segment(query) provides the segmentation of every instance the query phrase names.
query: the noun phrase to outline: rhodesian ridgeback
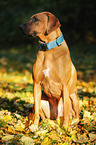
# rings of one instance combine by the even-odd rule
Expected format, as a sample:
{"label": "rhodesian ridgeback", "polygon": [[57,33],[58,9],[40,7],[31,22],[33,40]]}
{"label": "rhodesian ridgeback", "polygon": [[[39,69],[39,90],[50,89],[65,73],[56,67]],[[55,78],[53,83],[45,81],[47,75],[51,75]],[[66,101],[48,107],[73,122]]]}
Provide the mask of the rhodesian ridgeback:
{"label": "rhodesian ridgeback", "polygon": [[[38,127],[40,115],[39,116],[40,112],[44,112],[45,116],[51,119],[56,119],[60,116],[63,116],[63,124],[64,126],[69,124],[70,113],[73,112],[73,113],[78,120],[79,120],[79,103],[78,99],[76,86],[77,80],[77,73],[75,68],[72,62],[70,57],[70,53],[67,45],[65,41],[62,33],[60,29],[61,24],[60,23],[58,19],[51,13],[47,12],[42,12],[36,14],[31,17],[29,21],[19,26],[22,30],[24,34],[29,35],[35,37],[39,39],[39,43],[40,49],[38,52],[36,61],[33,67],[34,92],[35,115],[34,124],[30,125],[31,131],[35,131]],[[42,94],[41,86],[43,86],[43,92]]]}

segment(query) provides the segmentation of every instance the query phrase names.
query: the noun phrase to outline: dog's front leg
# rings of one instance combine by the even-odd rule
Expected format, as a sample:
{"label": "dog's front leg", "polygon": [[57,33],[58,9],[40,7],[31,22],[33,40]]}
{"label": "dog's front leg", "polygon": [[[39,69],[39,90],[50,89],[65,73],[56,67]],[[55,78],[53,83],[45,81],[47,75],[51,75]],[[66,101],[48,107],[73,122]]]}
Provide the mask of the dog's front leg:
{"label": "dog's front leg", "polygon": [[35,115],[34,124],[32,124],[29,128],[32,132],[36,131],[38,129],[39,119],[40,103],[41,101],[41,85],[39,84],[35,81],[34,82],[34,101],[35,111]]}
{"label": "dog's front leg", "polygon": [[39,123],[39,112],[40,108],[41,96],[41,85],[35,82],[34,83],[34,96],[35,110],[35,117],[34,124],[38,125]]}
{"label": "dog's front leg", "polygon": [[70,116],[69,107],[69,90],[67,86],[65,84],[63,87],[63,109],[64,107],[63,111],[64,119],[63,126],[66,126],[67,125],[68,127],[69,123],[69,114]]}

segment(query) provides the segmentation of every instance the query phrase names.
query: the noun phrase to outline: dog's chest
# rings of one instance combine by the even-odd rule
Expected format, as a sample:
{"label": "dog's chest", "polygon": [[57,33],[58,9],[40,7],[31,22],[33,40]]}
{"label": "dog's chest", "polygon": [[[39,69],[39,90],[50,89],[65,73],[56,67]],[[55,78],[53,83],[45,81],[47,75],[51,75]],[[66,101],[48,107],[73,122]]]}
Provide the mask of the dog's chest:
{"label": "dog's chest", "polygon": [[62,86],[60,82],[60,79],[58,73],[58,68],[54,65],[58,64],[54,62],[55,61],[51,59],[54,59],[50,56],[47,57],[42,55],[42,57],[40,56],[38,56],[33,68],[34,79],[35,79],[37,83],[40,83],[43,87],[44,92],[50,97],[53,96],[59,98],[61,94]]}
{"label": "dog's chest", "polygon": [[39,83],[43,82],[44,80],[48,81],[51,75],[51,74],[53,63],[50,59],[51,58],[46,58],[43,54],[39,52],[39,56],[38,54],[37,59],[33,67],[33,72],[35,80]]}

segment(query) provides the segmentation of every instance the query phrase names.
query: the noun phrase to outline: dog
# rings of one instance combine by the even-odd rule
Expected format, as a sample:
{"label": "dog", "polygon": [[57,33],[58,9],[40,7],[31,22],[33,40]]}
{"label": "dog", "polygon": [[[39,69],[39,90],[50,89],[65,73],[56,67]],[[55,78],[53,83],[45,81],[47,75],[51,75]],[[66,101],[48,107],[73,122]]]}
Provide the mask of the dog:
{"label": "dog", "polygon": [[[63,116],[63,126],[69,125],[70,112],[71,113],[72,111],[74,115],[77,119],[79,122],[79,103],[78,99],[76,86],[77,80],[77,73],[75,68],[72,62],[70,57],[70,53],[67,45],[62,33],[60,29],[61,24],[56,16],[49,12],[42,12],[36,14],[31,17],[29,21],[19,26],[24,34],[32,36],[38,38],[39,42],[40,49],[38,52],[36,61],[33,67],[33,71],[34,89],[33,94],[34,92],[35,116],[34,122],[35,123],[30,126],[31,131],[35,131],[38,127],[39,121],[40,116],[39,118],[40,113],[44,115],[43,116],[42,119],[45,116],[51,119],[56,119],[60,116]],[[42,93],[41,86],[43,87],[43,91]]]}

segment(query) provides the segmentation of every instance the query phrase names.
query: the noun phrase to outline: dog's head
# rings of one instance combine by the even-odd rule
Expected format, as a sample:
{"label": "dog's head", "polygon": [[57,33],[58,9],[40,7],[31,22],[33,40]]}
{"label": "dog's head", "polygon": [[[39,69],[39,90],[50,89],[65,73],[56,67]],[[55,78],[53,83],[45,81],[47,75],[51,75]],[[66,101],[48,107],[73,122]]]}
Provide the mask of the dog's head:
{"label": "dog's head", "polygon": [[52,13],[46,12],[40,12],[42,13],[38,13],[32,16],[29,21],[19,26],[22,30],[25,35],[32,35],[34,37],[38,36],[38,37],[43,34],[44,35],[48,35],[53,31],[57,29],[57,28],[61,26],[60,22],[59,21]]}

